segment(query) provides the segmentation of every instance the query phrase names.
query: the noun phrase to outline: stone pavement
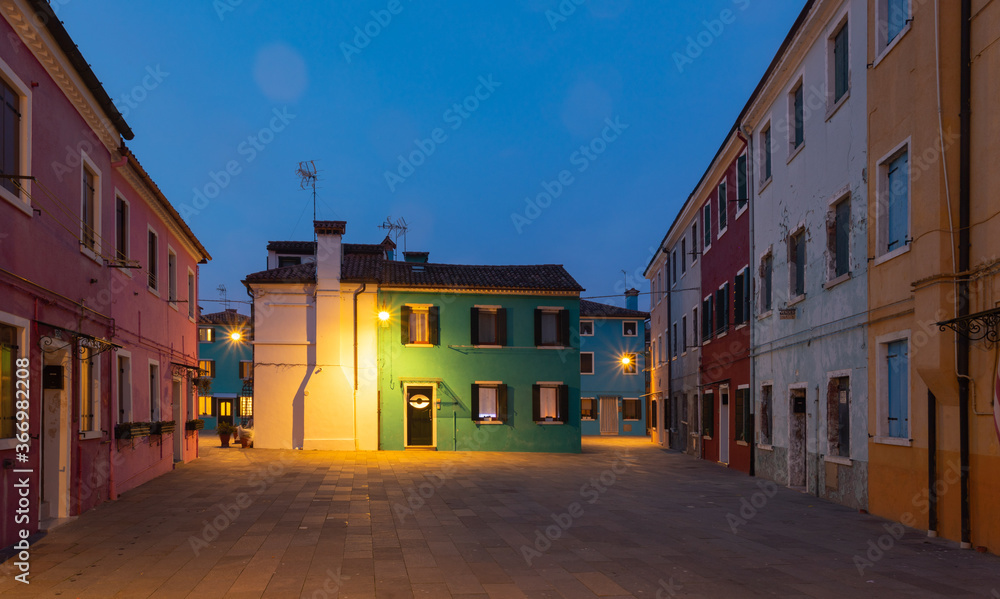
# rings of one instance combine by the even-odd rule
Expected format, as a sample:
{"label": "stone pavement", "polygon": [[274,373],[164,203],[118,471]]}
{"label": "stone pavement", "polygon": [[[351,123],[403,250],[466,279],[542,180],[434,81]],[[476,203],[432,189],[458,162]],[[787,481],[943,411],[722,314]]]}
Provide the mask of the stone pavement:
{"label": "stone pavement", "polygon": [[493,597],[581,598],[592,597],[1000,597],[1000,557],[967,551],[882,520],[680,454],[656,449],[646,439],[588,438],[580,455],[424,452],[313,452],[218,448],[218,437],[203,437],[202,458],[150,482],[54,530],[31,548],[31,585],[14,582],[11,560],[0,571],[0,596],[7,597]]}

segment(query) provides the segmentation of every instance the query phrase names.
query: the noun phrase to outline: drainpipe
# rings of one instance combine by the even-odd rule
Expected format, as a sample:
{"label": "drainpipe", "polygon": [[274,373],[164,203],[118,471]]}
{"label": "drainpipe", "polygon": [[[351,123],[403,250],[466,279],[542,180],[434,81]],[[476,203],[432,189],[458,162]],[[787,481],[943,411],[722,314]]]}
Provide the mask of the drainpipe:
{"label": "drainpipe", "polygon": [[937,445],[936,396],[928,389],[927,402],[928,424],[928,480],[929,498],[928,537],[937,537],[937,505],[938,499],[936,489],[937,476],[936,471],[937,467],[936,460]]}
{"label": "drainpipe", "polygon": [[[673,388],[672,361],[670,358],[670,351],[665,351],[667,362],[667,393],[665,401],[661,402],[661,411],[665,406],[671,406],[673,401]],[[667,294],[668,305],[667,306],[667,328],[668,334],[667,336],[668,350],[672,347],[673,340],[669,337],[673,332],[670,326],[672,310],[672,297],[670,289],[671,285],[668,285]],[[687,448],[688,438],[683,439],[684,451]],[[652,360],[654,364],[658,356],[654,356]],[[667,444],[669,449],[671,444],[669,440]],[[657,352],[663,351],[658,346]],[[658,250],[663,251],[662,245]],[[655,298],[651,298],[651,307],[652,302]],[[667,263],[669,266],[669,254]],[[667,265],[668,271],[672,273]]]}
{"label": "drainpipe", "polygon": [[[966,273],[970,267],[971,242],[969,228],[970,224],[971,124],[971,0],[962,0],[961,9],[960,94],[960,161],[959,204],[959,273]],[[968,337],[959,333],[957,343],[957,375],[959,379],[959,413],[961,480],[961,543],[963,548],[971,548],[969,453],[970,449],[969,428],[969,380],[970,343]],[[966,274],[961,274],[957,282],[958,292],[958,318],[966,317],[969,313],[969,283]]]}
{"label": "drainpipe", "polygon": [[366,290],[366,283],[362,283],[361,287],[356,290],[353,295],[353,347],[354,391],[353,395],[354,423],[354,434],[355,450],[358,451],[357,426],[357,403],[358,381],[358,296]]}

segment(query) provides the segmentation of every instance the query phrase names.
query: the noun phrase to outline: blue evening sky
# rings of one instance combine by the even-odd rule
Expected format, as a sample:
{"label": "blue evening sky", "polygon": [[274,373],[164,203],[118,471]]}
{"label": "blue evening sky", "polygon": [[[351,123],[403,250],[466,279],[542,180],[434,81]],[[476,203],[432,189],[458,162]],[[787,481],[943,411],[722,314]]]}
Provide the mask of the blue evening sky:
{"label": "blue evening sky", "polygon": [[[311,194],[299,188],[298,162],[313,159],[319,169],[318,218],[348,221],[345,242],[378,243],[386,233],[376,227],[389,216],[408,221],[407,249],[429,251],[431,261],[465,264],[562,264],[587,290],[584,297],[620,294],[627,283],[648,291],[641,270],[706,167],[803,5],[803,0],[760,1],[518,0],[483,2],[209,0],[173,2],[137,2],[133,0],[51,0],[56,11],[135,132],[132,149],[214,258],[201,269],[201,303],[207,312],[219,309],[217,286],[226,285],[230,299],[247,300],[241,278],[265,267],[267,240],[311,239]],[[548,187],[557,198],[529,206]]]}

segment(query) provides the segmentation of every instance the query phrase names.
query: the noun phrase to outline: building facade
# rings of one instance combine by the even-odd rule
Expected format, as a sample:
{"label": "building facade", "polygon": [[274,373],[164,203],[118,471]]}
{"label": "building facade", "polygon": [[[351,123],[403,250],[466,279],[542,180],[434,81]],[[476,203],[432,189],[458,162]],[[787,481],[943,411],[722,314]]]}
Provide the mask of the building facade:
{"label": "building facade", "polygon": [[626,308],[580,299],[579,342],[580,358],[581,430],[583,435],[610,435],[647,436],[647,419],[656,435],[657,429],[655,414],[659,406],[645,401],[646,391],[643,373],[646,369],[645,344],[645,324],[650,314],[638,310],[638,290],[631,290],[626,294]]}
{"label": "building facade", "polygon": [[200,315],[198,322],[199,349],[198,354],[198,418],[203,420],[205,429],[215,429],[219,421],[234,425],[250,426],[253,416],[253,356],[250,332],[250,318],[234,309],[227,309],[221,312]]}
{"label": "building facade", "polygon": [[[16,477],[27,478],[30,505],[24,521],[5,518],[0,525],[0,547],[14,543],[21,531],[34,532],[81,513],[173,468],[175,462],[192,460],[198,454],[196,433],[187,431],[186,422],[195,418],[193,377],[196,371],[197,341],[196,313],[198,266],[211,258],[123,142],[134,136],[46,1],[13,0],[0,5],[0,88],[4,96],[0,196],[0,459],[21,465],[26,473],[4,468],[0,483],[13,490]],[[0,511],[12,515],[19,503],[15,494],[3,494]]]}
{"label": "building facade", "polygon": [[[341,221],[317,221],[314,257],[279,266],[247,276],[245,283],[253,296],[255,423],[255,446],[312,449],[428,449],[451,450],[580,451],[580,397],[579,348],[570,332],[570,323],[579,321],[579,286],[561,266],[466,266],[427,263],[427,253],[407,251],[404,261],[396,261],[392,242],[375,245],[341,243],[347,224]],[[275,258],[298,242],[273,242],[269,247]]]}
{"label": "building facade", "polygon": [[869,508],[871,512],[964,544],[1000,553],[1000,516],[995,507],[1000,491],[1000,438],[996,349],[1000,240],[997,217],[1000,177],[995,166],[1000,144],[996,74],[1000,68],[1000,47],[993,43],[1000,28],[1000,6],[982,1],[889,3],[882,1],[869,5],[867,47],[870,128],[868,161],[868,253],[873,259],[869,273],[869,378],[870,459]]}

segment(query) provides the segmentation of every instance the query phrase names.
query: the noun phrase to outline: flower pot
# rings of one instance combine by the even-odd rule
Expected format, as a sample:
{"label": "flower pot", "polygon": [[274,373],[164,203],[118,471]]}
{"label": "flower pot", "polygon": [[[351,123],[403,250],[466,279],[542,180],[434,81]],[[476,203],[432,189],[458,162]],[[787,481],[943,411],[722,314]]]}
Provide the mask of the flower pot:
{"label": "flower pot", "polygon": [[231,433],[219,433],[221,444],[221,448],[229,448],[230,446]]}
{"label": "flower pot", "polygon": [[241,444],[241,447],[245,449],[251,446],[251,441],[248,437],[244,436],[239,438],[239,440]]}

